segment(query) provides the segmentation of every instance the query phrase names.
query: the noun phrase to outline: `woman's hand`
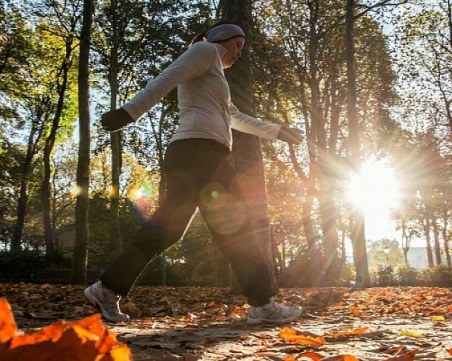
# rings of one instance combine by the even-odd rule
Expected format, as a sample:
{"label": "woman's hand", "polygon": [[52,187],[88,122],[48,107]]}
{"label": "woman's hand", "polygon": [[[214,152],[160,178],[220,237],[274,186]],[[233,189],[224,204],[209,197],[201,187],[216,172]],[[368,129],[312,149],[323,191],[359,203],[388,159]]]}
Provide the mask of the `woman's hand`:
{"label": "woman's hand", "polygon": [[101,123],[103,128],[108,131],[113,132],[117,131],[121,129],[128,124],[133,122],[133,120],[129,114],[122,108],[120,108],[115,110],[111,110],[107,112],[101,116]]}
{"label": "woman's hand", "polygon": [[288,126],[283,124],[277,137],[279,140],[292,144],[300,144],[303,138],[302,136],[302,132],[300,130],[293,128],[288,127]]}

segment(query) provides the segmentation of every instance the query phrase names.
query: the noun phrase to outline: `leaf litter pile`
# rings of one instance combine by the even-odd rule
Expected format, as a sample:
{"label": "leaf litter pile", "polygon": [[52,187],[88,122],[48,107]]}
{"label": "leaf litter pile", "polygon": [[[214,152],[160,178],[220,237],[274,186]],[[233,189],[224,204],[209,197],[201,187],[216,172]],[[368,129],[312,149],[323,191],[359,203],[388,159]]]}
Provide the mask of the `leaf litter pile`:
{"label": "leaf litter pile", "polygon": [[121,309],[132,316],[132,322],[115,324],[102,322],[94,308],[85,301],[80,286],[40,284],[0,284],[0,360],[28,361],[73,360],[119,361],[170,360],[212,360],[353,361],[357,360],[368,361],[452,360],[452,288],[402,287],[374,288],[352,291],[346,288],[282,289],[277,298],[291,304],[301,304],[304,310],[302,318],[290,324],[277,326],[253,325],[246,324],[246,312],[249,307],[242,296],[232,294],[228,289],[202,287],[134,287],[131,297],[122,300]]}

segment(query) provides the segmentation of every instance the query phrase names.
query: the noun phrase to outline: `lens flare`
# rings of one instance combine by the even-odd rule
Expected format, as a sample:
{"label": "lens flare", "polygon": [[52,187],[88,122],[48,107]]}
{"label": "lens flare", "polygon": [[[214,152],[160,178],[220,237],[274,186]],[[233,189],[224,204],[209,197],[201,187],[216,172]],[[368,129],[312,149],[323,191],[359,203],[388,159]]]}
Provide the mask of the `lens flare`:
{"label": "lens flare", "polygon": [[129,190],[128,195],[129,199],[134,203],[136,208],[140,214],[144,217],[148,217],[150,214],[152,206],[151,198],[153,193],[152,185],[145,182],[137,187],[133,188]]}
{"label": "lens flare", "polygon": [[70,192],[71,196],[75,198],[75,197],[79,196],[82,192],[82,188],[80,186],[76,185],[75,185],[71,187]]}
{"label": "lens flare", "polygon": [[364,163],[360,173],[353,176],[350,180],[347,187],[346,192],[348,200],[360,208],[366,215],[374,217],[389,217],[390,211],[398,206],[400,199],[400,186],[395,173],[393,169],[382,160],[377,162],[372,162]]}

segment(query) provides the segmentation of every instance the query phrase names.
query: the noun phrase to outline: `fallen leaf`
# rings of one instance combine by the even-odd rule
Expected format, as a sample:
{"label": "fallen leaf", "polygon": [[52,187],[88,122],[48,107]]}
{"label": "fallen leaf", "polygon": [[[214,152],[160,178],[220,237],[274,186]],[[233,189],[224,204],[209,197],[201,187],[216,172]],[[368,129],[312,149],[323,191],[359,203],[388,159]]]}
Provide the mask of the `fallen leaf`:
{"label": "fallen leaf", "polygon": [[324,359],[325,357],[322,355],[318,353],[310,351],[302,353],[299,356],[300,359],[302,357],[309,358],[314,361],[319,361]]}
{"label": "fallen leaf", "polygon": [[107,329],[107,327],[102,323],[99,313],[78,321],[70,322],[61,321],[29,334],[18,335],[13,315],[6,299],[0,299],[0,350],[2,361],[11,361],[15,360],[28,361],[76,360],[97,361],[131,361],[131,353],[127,346],[117,341],[115,334]]}
{"label": "fallen leaf", "polygon": [[287,356],[282,360],[287,361],[295,361],[298,359],[293,356]]}
{"label": "fallen leaf", "polygon": [[293,328],[286,327],[281,329],[279,333],[279,337],[286,341],[291,343],[304,345],[308,346],[317,347],[323,346],[326,342],[324,337],[321,336],[315,337],[307,335],[298,334]]}
{"label": "fallen leaf", "polygon": [[17,328],[10,305],[9,304],[6,299],[0,299],[0,344],[5,343],[15,336]]}
{"label": "fallen leaf", "polygon": [[399,334],[402,336],[404,336],[416,338],[423,336],[418,332],[406,330],[401,330]]}
{"label": "fallen leaf", "polygon": [[389,354],[396,354],[394,355],[400,354],[407,349],[407,346],[403,345],[398,345],[400,346],[395,346],[388,348],[384,351],[384,353]]}
{"label": "fallen leaf", "polygon": [[361,335],[365,333],[365,331],[369,328],[365,327],[363,327],[350,331],[346,331],[336,332],[329,335],[330,337],[335,338],[345,337]]}
{"label": "fallen leaf", "polygon": [[354,356],[350,355],[339,355],[337,356],[328,357],[323,359],[321,360],[323,361],[359,361],[359,359]]}
{"label": "fallen leaf", "polygon": [[418,350],[413,350],[411,351],[410,351],[398,356],[388,358],[386,361],[413,361]]}

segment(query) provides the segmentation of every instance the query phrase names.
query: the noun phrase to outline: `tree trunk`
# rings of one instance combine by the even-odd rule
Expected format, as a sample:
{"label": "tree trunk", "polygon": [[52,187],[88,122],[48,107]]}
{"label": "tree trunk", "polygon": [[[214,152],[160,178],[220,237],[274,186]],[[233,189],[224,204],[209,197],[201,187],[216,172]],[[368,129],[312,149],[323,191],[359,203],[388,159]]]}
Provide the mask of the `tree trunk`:
{"label": "tree trunk", "polygon": [[27,152],[23,162],[18,203],[16,211],[16,222],[13,229],[10,252],[17,252],[21,251],[21,247],[23,230],[27,210],[29,179],[31,174],[33,158],[37,152],[37,144],[38,144],[43,132],[43,127],[37,128],[38,121],[32,123],[32,128],[28,137]]}
{"label": "tree trunk", "polygon": [[407,233],[407,229],[405,220],[403,218],[402,221],[402,242],[401,247],[403,251],[405,264],[409,265],[408,258],[408,254],[410,247],[412,237],[411,234]]}
{"label": "tree trunk", "polygon": [[426,249],[427,255],[428,265],[429,269],[434,267],[433,255],[431,243],[430,226],[430,219],[428,213],[425,217],[424,224],[424,229],[426,244]]}
{"label": "tree trunk", "polygon": [[13,228],[10,252],[18,252],[22,250],[21,246],[23,230],[25,220],[28,198],[28,180],[30,173],[31,165],[27,160],[28,156],[27,156],[24,163],[22,172],[20,190],[18,202],[16,212],[16,221]]}
{"label": "tree trunk", "polygon": [[[51,157],[56,139],[56,137],[63,111],[65,96],[67,88],[69,71],[71,66],[72,49],[73,39],[71,35],[66,39],[65,50],[65,57],[61,66],[58,72],[58,77],[56,80],[58,92],[58,98],[56,110],[53,119],[50,132],[45,141],[43,160],[44,164],[44,176],[41,188],[41,196],[43,211],[44,237],[46,248],[46,256],[49,257],[53,255],[55,242],[54,237],[54,226],[52,223],[51,208],[51,204],[50,200],[51,196],[51,188],[50,184],[51,178]],[[61,84],[59,84],[59,79],[61,76]]]}
{"label": "tree trunk", "polygon": [[[253,227],[253,238],[255,243],[260,245],[268,260],[268,267],[273,269],[273,261],[267,203],[267,195],[260,139],[255,136],[239,132],[233,131],[233,144],[232,155],[239,178],[239,186],[248,204],[252,206],[250,210],[250,216]],[[251,34],[251,1],[240,0],[220,1],[219,8],[222,14],[222,19],[236,23],[244,29],[247,39],[240,61],[227,71],[226,75],[231,89],[232,100],[239,110],[250,115],[254,115],[253,97],[250,67],[249,47]],[[272,280],[276,285],[276,279]]]}
{"label": "tree trunk", "polygon": [[441,250],[439,238],[439,231],[437,223],[436,217],[432,217],[432,223],[434,240],[434,244],[435,260],[437,265],[439,265],[442,263],[441,256]]}
{"label": "tree trunk", "polygon": [[89,232],[88,214],[89,207],[89,176],[90,154],[90,137],[89,126],[90,122],[89,103],[89,56],[93,9],[93,0],[84,0],[83,11],[83,19],[80,40],[80,51],[78,80],[79,88],[78,94],[79,98],[79,147],[77,171],[77,181],[78,191],[76,203],[76,240],[74,252],[74,259],[72,279],[73,283],[86,284],[88,256]]}
{"label": "tree trunk", "polygon": [[[319,280],[317,269],[320,257],[320,253],[316,243],[316,239],[312,217],[312,210],[315,191],[315,187],[311,170],[310,177],[306,176],[296,158],[296,155],[292,146],[289,146],[291,162],[297,174],[301,181],[302,188],[304,188],[305,194],[302,205],[302,213],[301,217],[307,245],[307,255],[309,262],[310,285],[318,284]],[[310,152],[310,159],[312,159],[313,152]],[[313,164],[311,160],[310,167],[312,170]],[[307,142],[311,143],[311,147],[313,142]]]}
{"label": "tree trunk", "polygon": [[[110,223],[109,246],[109,256],[113,259],[122,253],[122,246],[119,220],[120,182],[119,183],[122,165],[121,131],[110,133],[111,147],[112,177],[112,181],[110,195]],[[118,76],[119,72],[118,52],[120,40],[117,33],[118,28],[117,19],[119,9],[116,0],[111,0],[112,20],[112,32],[113,36],[112,43],[113,45],[110,56],[109,81],[111,90],[110,109],[116,109],[119,90]]]}
{"label": "tree trunk", "polygon": [[317,272],[318,277],[318,281],[328,284],[333,283],[338,274],[336,268],[338,259],[337,252],[336,213],[334,210],[334,199],[329,180],[325,173],[326,169],[329,165],[327,161],[328,154],[327,147],[324,115],[320,106],[320,91],[317,61],[317,56],[319,45],[318,21],[319,13],[319,1],[313,1],[309,3],[310,12],[309,39],[309,85],[311,97],[310,101],[311,127],[312,134],[315,135],[315,143],[317,147],[316,159],[311,160],[318,164],[316,173],[320,191],[317,193],[318,197],[320,212],[320,218],[323,240],[323,260],[320,272]]}
{"label": "tree trunk", "polygon": [[442,235],[444,246],[444,250],[446,258],[448,268],[450,269],[452,268],[451,257],[449,246],[449,240],[450,236],[448,236],[448,215],[449,211],[448,211],[447,207],[444,207],[443,212],[443,220]]}
{"label": "tree trunk", "polygon": [[[345,29],[345,45],[347,72],[347,113],[349,124],[349,141],[352,170],[354,172],[359,173],[361,164],[360,155],[360,146],[356,105],[357,103],[356,83],[355,60],[354,37],[354,16],[355,0],[347,0],[346,8]],[[368,268],[365,234],[365,225],[364,216],[361,210],[357,207],[352,211],[351,222],[351,236],[353,247],[354,262],[356,269],[356,287],[359,288],[370,286],[370,280]]]}

